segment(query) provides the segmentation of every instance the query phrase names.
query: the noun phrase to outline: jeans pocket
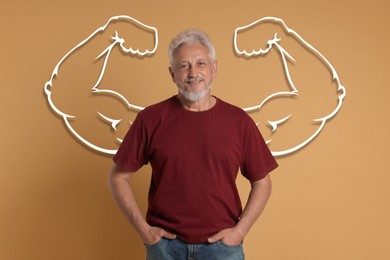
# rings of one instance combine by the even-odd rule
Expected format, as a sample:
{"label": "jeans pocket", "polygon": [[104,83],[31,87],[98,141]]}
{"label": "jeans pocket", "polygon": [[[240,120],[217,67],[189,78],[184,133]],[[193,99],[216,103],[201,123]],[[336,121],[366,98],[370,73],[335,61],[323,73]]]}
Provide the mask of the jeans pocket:
{"label": "jeans pocket", "polygon": [[241,243],[237,245],[228,245],[223,242],[223,241],[220,240],[216,242],[220,245],[220,246],[233,249],[238,248],[240,248],[242,245],[242,243]]}
{"label": "jeans pocket", "polygon": [[148,244],[144,243],[144,246],[147,248],[151,248],[159,245],[161,242],[163,238],[162,238],[156,242],[152,244]]}
{"label": "jeans pocket", "polygon": [[149,260],[155,260],[172,259],[169,257],[168,246],[169,240],[162,238],[160,240],[153,244],[143,244],[145,245],[146,253],[146,259]]}
{"label": "jeans pocket", "polygon": [[242,243],[241,243],[238,245],[228,245],[224,243],[222,241],[218,241],[216,242],[219,248],[218,253],[218,259],[240,260],[246,259],[243,251]]}

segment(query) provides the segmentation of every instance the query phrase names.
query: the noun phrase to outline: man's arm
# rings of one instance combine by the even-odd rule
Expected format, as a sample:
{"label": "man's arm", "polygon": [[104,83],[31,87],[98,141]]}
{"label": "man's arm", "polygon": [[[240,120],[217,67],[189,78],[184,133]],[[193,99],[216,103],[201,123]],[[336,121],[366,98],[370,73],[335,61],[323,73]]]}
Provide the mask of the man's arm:
{"label": "man's arm", "polygon": [[176,236],[158,227],[151,226],[147,223],[140,210],[133,193],[131,188],[129,182],[134,173],[122,171],[118,166],[114,165],[109,175],[108,181],[109,187],[119,207],[124,214],[129,220],[132,225],[145,244],[153,244],[160,240],[163,237],[170,239],[176,238]]}
{"label": "man's arm", "polygon": [[213,243],[219,240],[228,245],[237,245],[242,242],[242,241],[252,226],[263,211],[266,205],[270,195],[272,187],[271,179],[268,175],[261,180],[251,183],[251,189],[246,206],[245,207],[238,223],[233,227],[222,230],[213,236],[208,239],[208,242]]}

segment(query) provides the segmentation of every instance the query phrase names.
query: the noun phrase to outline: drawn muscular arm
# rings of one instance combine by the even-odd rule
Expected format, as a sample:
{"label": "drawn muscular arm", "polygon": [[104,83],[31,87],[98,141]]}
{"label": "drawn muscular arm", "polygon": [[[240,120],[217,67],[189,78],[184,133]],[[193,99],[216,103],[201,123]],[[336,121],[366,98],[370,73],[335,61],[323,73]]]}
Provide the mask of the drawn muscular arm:
{"label": "drawn muscular arm", "polygon": [[[333,67],[323,55],[293,30],[288,27],[281,19],[270,17],[266,17],[246,26],[237,28],[234,35],[234,46],[237,54],[249,57],[264,56],[272,51],[278,55],[284,70],[285,77],[289,86],[289,90],[280,89],[276,91],[281,94],[294,93],[300,96],[310,96],[310,99],[318,99],[319,102],[326,102],[331,104],[334,109],[334,104],[324,95],[327,90],[334,94],[330,98],[337,99],[335,93],[342,88],[339,83],[337,74]],[[267,97],[268,101],[272,98],[277,96]],[[266,76],[266,73],[261,73],[262,77]],[[261,105],[254,108],[260,109]]]}
{"label": "drawn muscular arm", "polygon": [[[281,155],[296,151],[311,141],[321,131],[327,120],[335,115],[341,107],[342,101],[345,96],[345,88],[341,85],[337,74],[333,67],[324,56],[297,33],[286,25],[282,19],[271,17],[265,17],[246,26],[237,28],[234,35],[234,45],[236,53],[248,57],[262,56],[267,59],[278,57],[285,75],[277,75],[285,78],[289,89],[276,88],[275,92],[264,99],[259,101],[258,105],[245,108],[243,109],[249,113],[257,111],[261,112],[262,119],[258,122],[260,126],[265,125],[272,125],[272,139],[267,140],[272,147],[273,155]],[[261,72],[262,77],[275,76],[274,72]],[[283,123],[283,131],[277,131],[278,125]],[[293,137],[289,133],[303,133]],[[285,144],[286,139],[290,144]],[[279,114],[272,112],[277,110]],[[271,114],[271,119],[267,116]]]}
{"label": "drawn muscular arm", "polygon": [[[51,75],[50,80],[46,82],[44,90],[49,99],[53,99],[52,92],[56,91],[56,96],[60,97],[67,96],[69,100],[76,96],[89,96],[92,91],[99,91],[99,85],[106,69],[108,58],[116,46],[124,54],[137,55],[142,56],[156,52],[158,42],[157,29],[147,26],[128,16],[117,16],[111,17],[107,23],[97,29],[85,39],[70,50],[56,65]],[[71,106],[68,104],[62,104],[63,107],[59,107],[58,101],[50,100],[53,107],[55,102],[55,111],[60,114],[67,114],[62,110],[71,110],[74,106],[73,102]],[[126,99],[118,94],[119,99]],[[143,49],[139,48],[143,45]],[[111,94],[116,94],[112,91]]]}
{"label": "drawn muscular arm", "polygon": [[[73,48],[58,62],[44,88],[49,104],[53,111],[63,119],[68,129],[74,137],[88,147],[104,153],[115,154],[117,146],[115,135],[111,134],[116,131],[116,127],[121,119],[125,119],[120,116],[127,113],[129,109],[140,111],[142,108],[129,103],[125,95],[115,90],[115,86],[110,79],[105,89],[101,87],[106,69],[109,65],[109,57],[114,52],[132,56],[142,56],[154,53],[157,48],[158,42],[157,29],[143,24],[129,16],[115,16],[110,18],[106,24],[100,27]],[[108,122],[114,127],[110,128],[101,121],[106,122],[109,118],[113,118],[116,122]],[[97,133],[104,136],[97,139]],[[94,132],[88,131],[89,127],[94,129]],[[109,112],[104,108],[110,106]]]}

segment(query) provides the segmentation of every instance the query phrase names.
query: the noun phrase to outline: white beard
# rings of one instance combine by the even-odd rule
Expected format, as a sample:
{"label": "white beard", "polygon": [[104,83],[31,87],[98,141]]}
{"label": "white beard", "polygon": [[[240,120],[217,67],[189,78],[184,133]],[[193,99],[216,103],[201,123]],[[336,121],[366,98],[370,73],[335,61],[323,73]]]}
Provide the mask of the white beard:
{"label": "white beard", "polygon": [[209,92],[211,89],[211,85],[207,85],[203,90],[199,91],[189,91],[184,89],[180,87],[178,87],[179,93],[183,95],[188,101],[195,102],[202,100]]}

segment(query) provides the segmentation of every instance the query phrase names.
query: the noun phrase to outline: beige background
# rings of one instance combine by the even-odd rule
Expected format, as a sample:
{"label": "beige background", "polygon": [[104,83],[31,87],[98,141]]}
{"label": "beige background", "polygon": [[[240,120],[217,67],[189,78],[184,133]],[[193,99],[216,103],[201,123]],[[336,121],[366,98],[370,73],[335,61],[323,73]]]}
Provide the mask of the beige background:
{"label": "beige background", "polygon": [[[219,62],[219,74],[214,86],[214,94],[241,107],[254,105],[264,93],[251,84],[258,78],[261,86],[266,86],[265,76],[273,75],[273,65],[259,59],[244,60],[233,55],[232,37],[234,29],[265,16],[280,17],[306,40],[323,53],[334,66],[348,92],[342,108],[335,118],[330,121],[318,138],[298,152],[278,159],[280,166],[272,175],[274,188],[272,196],[264,213],[248,235],[244,243],[247,259],[287,260],[344,260],[389,259],[390,205],[390,177],[388,168],[389,130],[389,62],[388,4],[384,1],[286,1],[188,1],[9,1],[1,0],[0,17],[1,38],[0,79],[1,96],[0,179],[0,259],[19,260],[145,259],[143,245],[115,205],[107,188],[107,174],[111,164],[111,157],[92,151],[76,141],[48,105],[43,88],[57,62],[73,47],[114,15],[125,14],[158,28],[160,39],[159,49],[153,57],[142,59],[125,59],[118,54],[104,83],[131,87],[125,89],[136,105],[145,106],[170,96],[176,92],[167,72],[167,58],[166,51],[169,39],[180,30],[195,27],[207,31],[215,43]],[[98,130],[101,124],[89,113],[100,104],[108,114],[124,108],[112,100],[93,101],[91,97],[73,99],[69,93],[57,92],[56,100],[68,109],[86,109],[75,127],[96,141],[112,146],[111,134]],[[146,209],[146,195],[150,173],[149,167],[144,167],[134,180],[134,188],[142,210]],[[69,75],[81,86],[87,73],[81,65],[79,69],[70,65]],[[292,139],[310,130],[307,125],[290,130]],[[239,177],[238,182],[244,201],[249,189],[246,181]],[[298,110],[308,111],[317,106],[317,102],[308,103]],[[252,70],[257,63],[272,71]],[[287,136],[278,140],[283,143],[290,141]]]}

